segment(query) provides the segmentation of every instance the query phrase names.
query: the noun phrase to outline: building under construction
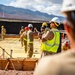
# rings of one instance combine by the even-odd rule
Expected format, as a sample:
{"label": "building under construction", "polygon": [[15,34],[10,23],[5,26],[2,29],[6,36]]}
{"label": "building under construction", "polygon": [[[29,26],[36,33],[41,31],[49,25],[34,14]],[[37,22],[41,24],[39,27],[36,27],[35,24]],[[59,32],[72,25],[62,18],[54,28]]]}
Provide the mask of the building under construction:
{"label": "building under construction", "polygon": [[[19,19],[15,19],[11,18],[13,19],[7,18],[0,18],[0,28],[3,24],[7,31],[7,34],[18,34],[21,28],[21,26],[25,26],[24,27],[28,25],[30,23],[32,23],[34,27],[36,27],[39,32],[40,30],[40,28],[43,22],[47,22],[49,26],[49,22],[48,21],[36,20],[31,20]],[[60,24],[60,28],[63,29],[64,29],[62,24],[61,26]],[[0,29],[0,31],[1,31],[1,30]]]}

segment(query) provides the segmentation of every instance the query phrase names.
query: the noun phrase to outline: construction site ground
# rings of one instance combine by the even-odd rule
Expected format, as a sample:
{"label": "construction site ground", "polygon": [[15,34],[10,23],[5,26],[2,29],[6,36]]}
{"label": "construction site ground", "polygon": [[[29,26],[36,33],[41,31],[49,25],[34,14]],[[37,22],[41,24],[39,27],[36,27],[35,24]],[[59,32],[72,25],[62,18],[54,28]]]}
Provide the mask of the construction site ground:
{"label": "construction site ground", "polygon": [[[3,40],[0,39],[0,45],[4,50],[5,48],[5,51],[9,53],[10,54],[11,54],[11,50],[13,50],[12,55],[13,58],[26,58],[27,57],[27,53],[25,53],[24,49],[24,45],[22,48],[21,43],[19,40],[21,39],[18,37],[14,38],[10,37],[12,38],[6,38]],[[33,72],[35,71],[24,71],[10,70],[6,71],[4,70],[0,70],[0,75],[33,75]],[[34,53],[32,58],[40,58],[41,56],[40,46],[41,44],[39,40],[38,39],[34,39],[34,51],[33,49]],[[0,58],[2,58],[3,56],[3,51],[0,47]],[[5,53],[4,57],[6,58],[11,58]]]}
{"label": "construction site ground", "polygon": [[[27,57],[27,53],[25,53],[24,49],[24,45],[22,48],[21,43],[19,38],[5,38],[4,40],[0,40],[0,46],[5,49],[5,51],[9,53],[10,54],[11,54],[11,50],[13,50],[12,53],[12,57],[15,58],[26,58]],[[40,58],[40,41],[39,43],[38,39],[34,39],[34,53],[32,58]],[[2,57],[3,50],[0,48],[0,56]],[[9,56],[5,53],[4,57],[7,58],[9,58]]]}
{"label": "construction site ground", "polygon": [[[5,48],[5,51],[9,53],[10,54],[11,54],[11,50],[13,50],[12,55],[13,58],[19,58],[17,59],[21,58],[19,59],[23,58],[26,58],[27,57],[27,53],[25,53],[24,49],[24,45],[22,48],[21,43],[19,40],[21,39],[17,38],[6,38],[3,40],[0,39],[0,45],[4,50]],[[6,71],[4,70],[0,70],[0,75],[33,75],[33,71],[22,71],[10,70]],[[34,53],[32,58],[40,58],[40,41],[39,43],[38,39],[34,39]],[[0,58],[3,58],[3,51],[0,47]],[[10,58],[9,54],[8,56],[7,54],[8,53],[5,53],[4,58]]]}

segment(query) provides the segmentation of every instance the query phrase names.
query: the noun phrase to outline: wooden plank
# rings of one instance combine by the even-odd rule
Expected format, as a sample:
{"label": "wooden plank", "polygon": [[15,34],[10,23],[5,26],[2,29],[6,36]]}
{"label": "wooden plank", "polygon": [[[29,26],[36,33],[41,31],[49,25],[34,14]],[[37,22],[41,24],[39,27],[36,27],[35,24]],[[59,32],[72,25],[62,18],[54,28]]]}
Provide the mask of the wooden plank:
{"label": "wooden plank", "polygon": [[[7,68],[8,70],[13,70],[15,68],[15,70],[23,70],[23,71],[33,71],[36,65],[36,63],[37,63],[38,59],[32,58],[31,59],[9,59],[8,61],[7,59],[0,59],[0,70],[5,70],[6,65],[7,65]],[[14,68],[13,68],[13,65],[14,65]],[[8,66],[7,63],[8,63]],[[12,65],[12,64],[14,64]],[[8,62],[9,62],[9,63]]]}
{"label": "wooden plank", "polygon": [[[22,65],[23,60],[14,59],[10,59],[10,63],[8,69],[13,70],[15,68],[15,70],[22,70],[23,63]],[[13,67],[14,65],[14,68]]]}
{"label": "wooden plank", "polygon": [[26,71],[33,71],[35,68],[37,61],[37,59],[25,59],[23,62],[23,70]]}
{"label": "wooden plank", "polygon": [[4,70],[8,62],[8,60],[6,59],[0,59],[0,70]]}
{"label": "wooden plank", "polygon": [[0,60],[0,71],[2,69],[1,64],[2,66],[1,61],[1,57]]}

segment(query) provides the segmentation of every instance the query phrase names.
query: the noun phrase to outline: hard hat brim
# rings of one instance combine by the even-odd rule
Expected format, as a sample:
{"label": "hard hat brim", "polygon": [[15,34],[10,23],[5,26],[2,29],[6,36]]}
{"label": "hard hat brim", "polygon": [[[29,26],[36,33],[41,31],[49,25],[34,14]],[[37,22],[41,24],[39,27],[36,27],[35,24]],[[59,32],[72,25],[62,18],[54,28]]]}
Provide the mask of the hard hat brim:
{"label": "hard hat brim", "polygon": [[61,10],[61,13],[63,13],[71,11],[75,11],[75,4],[74,6],[68,7],[63,6]]}

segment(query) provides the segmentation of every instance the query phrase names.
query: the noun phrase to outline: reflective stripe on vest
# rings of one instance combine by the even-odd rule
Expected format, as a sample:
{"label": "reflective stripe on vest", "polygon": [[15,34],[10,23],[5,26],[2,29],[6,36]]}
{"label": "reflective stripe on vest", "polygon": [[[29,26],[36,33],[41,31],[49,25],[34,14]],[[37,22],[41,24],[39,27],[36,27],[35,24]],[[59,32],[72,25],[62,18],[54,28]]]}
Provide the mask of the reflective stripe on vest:
{"label": "reflective stripe on vest", "polygon": [[27,41],[29,45],[29,43],[30,43],[34,43],[29,41],[29,40]]}
{"label": "reflective stripe on vest", "polygon": [[22,38],[29,43],[34,43],[32,42],[27,41],[27,39],[26,38]]}
{"label": "reflective stripe on vest", "polygon": [[52,40],[48,40],[45,42],[41,44],[41,50],[49,52],[53,52],[56,53],[58,49],[60,42],[60,32],[56,29],[52,29],[52,30],[54,34],[54,38]]}
{"label": "reflective stripe on vest", "polygon": [[27,41],[26,37],[25,39],[24,37],[23,40]]}

